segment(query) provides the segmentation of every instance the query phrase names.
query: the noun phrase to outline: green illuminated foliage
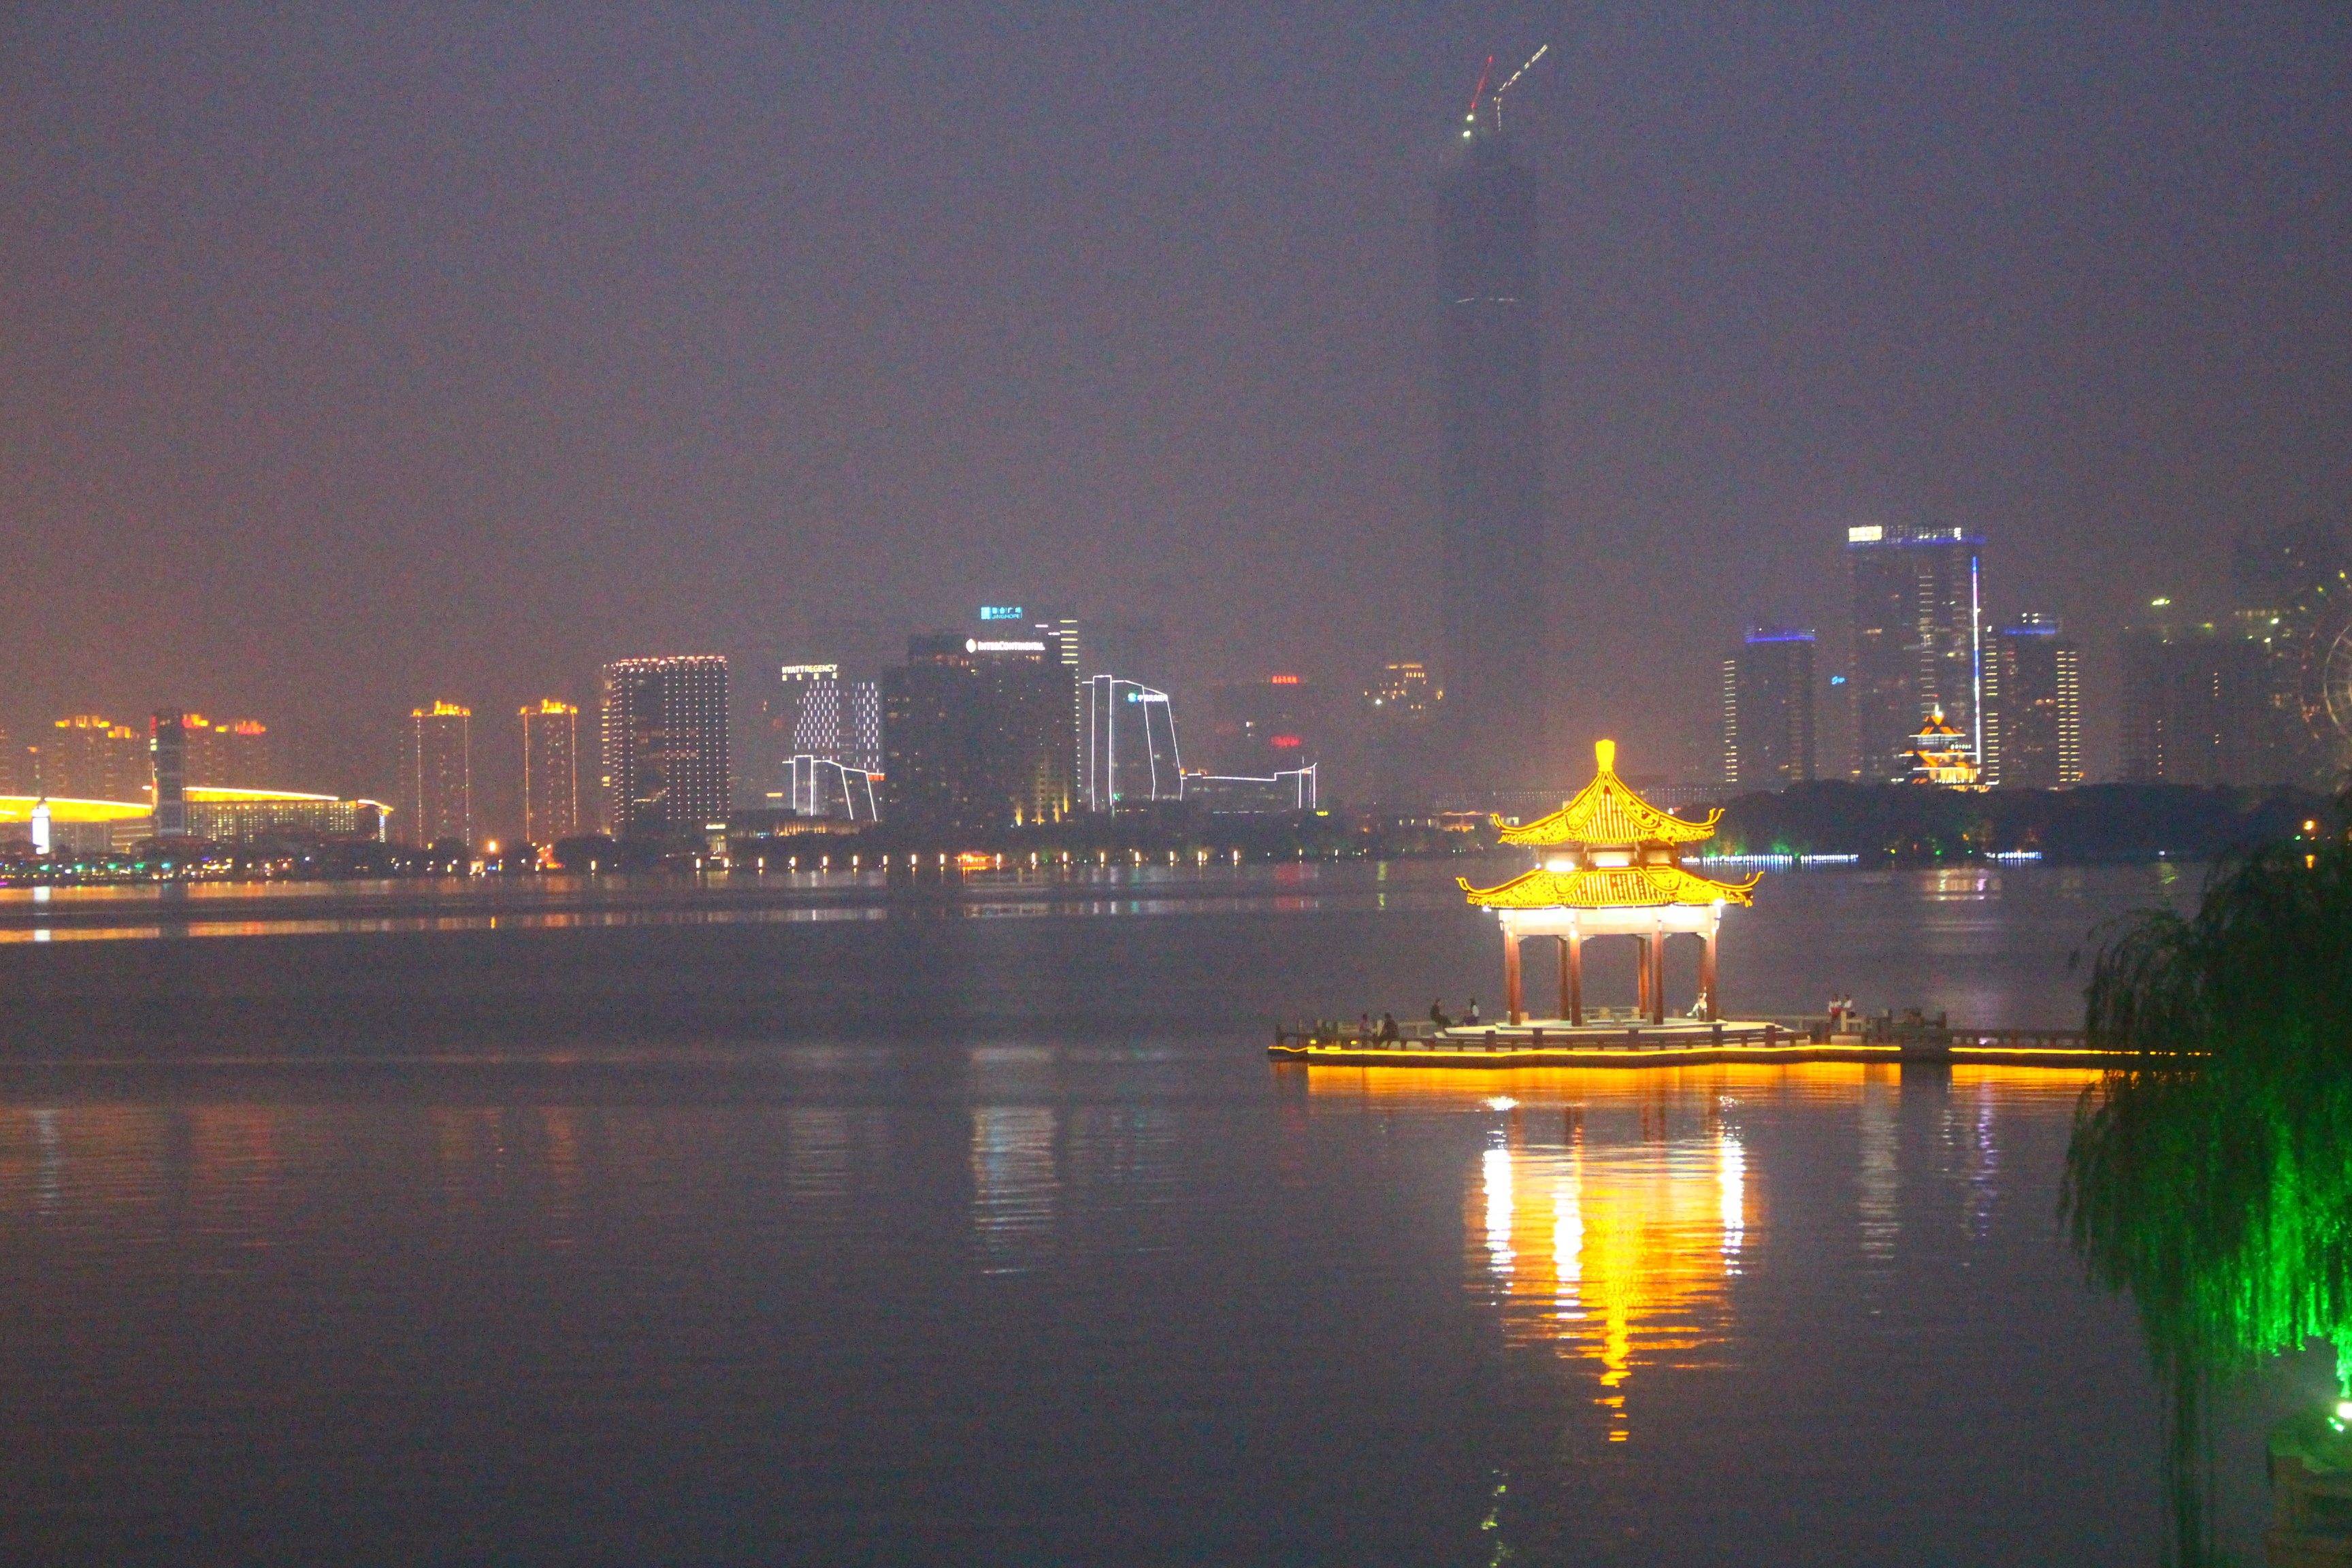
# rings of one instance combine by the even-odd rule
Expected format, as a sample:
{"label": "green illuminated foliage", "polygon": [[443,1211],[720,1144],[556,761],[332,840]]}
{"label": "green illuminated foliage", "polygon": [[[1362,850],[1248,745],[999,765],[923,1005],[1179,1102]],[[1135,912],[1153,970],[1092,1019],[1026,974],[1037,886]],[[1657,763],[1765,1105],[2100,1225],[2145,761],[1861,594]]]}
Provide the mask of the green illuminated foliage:
{"label": "green illuminated foliage", "polygon": [[2352,1364],[2352,850],[2340,842],[2263,847],[2220,869],[2193,918],[2149,914],[2103,950],[2089,990],[2088,1026],[2095,1043],[2137,1054],[2137,1064],[2086,1096],[2074,1130],[2061,1206],[2094,1279],[2133,1296],[2173,1407],[2170,1490],[2181,1561],[2210,1561],[2210,1542],[2195,1468],[2204,1389],[2318,1338],[2336,1346],[2339,1378]]}

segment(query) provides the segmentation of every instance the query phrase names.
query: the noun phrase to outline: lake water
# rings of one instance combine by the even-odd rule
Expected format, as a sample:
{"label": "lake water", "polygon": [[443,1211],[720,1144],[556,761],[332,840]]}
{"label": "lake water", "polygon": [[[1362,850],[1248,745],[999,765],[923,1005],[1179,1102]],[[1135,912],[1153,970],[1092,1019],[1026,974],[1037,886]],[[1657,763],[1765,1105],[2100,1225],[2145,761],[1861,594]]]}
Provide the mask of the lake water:
{"label": "lake water", "polygon": [[[250,921],[159,912],[166,940],[60,940],[149,927],[147,913],[49,921],[12,894],[0,948],[0,1560],[908,1563],[2153,1563],[2160,1550],[2160,1408],[2130,1304],[2088,1289],[2054,1223],[2057,1181],[2083,1074],[1838,1067],[1488,1074],[1273,1068],[1262,1052],[1274,1019],[1491,995],[1500,972],[1491,928],[1451,900],[1448,867],[1424,863],[982,884],[952,899],[824,884],[762,891],[384,892],[380,908],[257,901]],[[2195,875],[2154,868],[1781,875],[1727,926],[1723,983],[1733,1012],[1814,1011],[1832,989],[1983,1024],[2072,1026],[2096,922],[2194,889]],[[2258,1521],[2263,1421],[2327,1373],[2297,1364],[2233,1398],[2215,1457],[2239,1534]]]}

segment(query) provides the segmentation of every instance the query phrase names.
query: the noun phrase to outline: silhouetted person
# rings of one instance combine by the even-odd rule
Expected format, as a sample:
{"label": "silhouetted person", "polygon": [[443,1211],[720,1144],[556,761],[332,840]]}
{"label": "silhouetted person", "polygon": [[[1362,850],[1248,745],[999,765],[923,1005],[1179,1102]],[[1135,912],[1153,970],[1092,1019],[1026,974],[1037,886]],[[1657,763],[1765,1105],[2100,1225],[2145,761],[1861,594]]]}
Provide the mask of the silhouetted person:
{"label": "silhouetted person", "polygon": [[1469,999],[1465,1021],[1469,1025],[1475,1026],[1480,1023],[1480,1016],[1478,1006],[1475,997]]}
{"label": "silhouetted person", "polygon": [[1384,1011],[1381,1022],[1380,1038],[1384,1042],[1396,1042],[1400,1037],[1398,1025],[1391,1013]]}

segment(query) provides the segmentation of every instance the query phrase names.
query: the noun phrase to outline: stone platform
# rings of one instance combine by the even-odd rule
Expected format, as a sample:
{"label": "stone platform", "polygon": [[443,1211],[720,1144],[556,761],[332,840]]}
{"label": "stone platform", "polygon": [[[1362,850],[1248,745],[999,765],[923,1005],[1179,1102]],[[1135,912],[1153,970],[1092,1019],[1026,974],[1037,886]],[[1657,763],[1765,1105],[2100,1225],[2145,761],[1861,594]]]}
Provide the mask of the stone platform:
{"label": "stone platform", "polygon": [[[1459,1025],[1441,1030],[1425,1024],[1411,1026],[1394,1042],[1364,1037],[1352,1027],[1340,1031],[1278,1030],[1270,1055],[1320,1064],[1482,1068],[1548,1065],[1685,1065],[1701,1060],[1818,1059],[1828,1040],[1770,1020],[1591,1021],[1580,1027],[1557,1018],[1518,1024]],[[1863,1047],[1856,1037],[1853,1059],[1898,1060],[1895,1047]]]}
{"label": "stone platform", "polygon": [[1611,1020],[1573,1026],[1561,1019],[1536,1019],[1515,1025],[1456,1026],[1441,1030],[1424,1023],[1403,1027],[1397,1041],[1363,1036],[1353,1026],[1277,1030],[1268,1054],[1276,1059],[1310,1065],[1462,1068],[1502,1068],[1551,1066],[1627,1068],[1689,1066],[1722,1062],[1824,1062],[2013,1065],[2075,1068],[2104,1068],[2131,1065],[2127,1058],[2087,1048],[2079,1033],[2052,1031],[1969,1031],[1936,1027],[1871,1036],[1831,1033],[1826,1020]]}

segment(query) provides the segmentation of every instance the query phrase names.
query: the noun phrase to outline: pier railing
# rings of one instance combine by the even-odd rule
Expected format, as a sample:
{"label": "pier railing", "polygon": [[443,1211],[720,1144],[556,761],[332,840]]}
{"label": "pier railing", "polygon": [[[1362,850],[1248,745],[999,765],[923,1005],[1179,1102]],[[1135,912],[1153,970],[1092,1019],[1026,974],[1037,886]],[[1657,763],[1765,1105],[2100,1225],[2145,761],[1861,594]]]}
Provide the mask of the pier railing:
{"label": "pier railing", "polygon": [[1408,1052],[1439,1054],[1480,1054],[1551,1050],[1685,1050],[1729,1046],[1772,1047],[1830,1042],[1827,1018],[1795,1018],[1707,1023],[1676,1019],[1659,1026],[1628,1008],[1623,1018],[1590,1017],[1582,1027],[1568,1028],[1555,1023],[1513,1026],[1491,1023],[1451,1025],[1442,1029],[1433,1022],[1399,1023],[1393,1035],[1357,1023],[1328,1021],[1276,1027],[1276,1049]]}

